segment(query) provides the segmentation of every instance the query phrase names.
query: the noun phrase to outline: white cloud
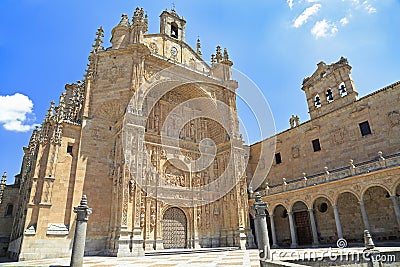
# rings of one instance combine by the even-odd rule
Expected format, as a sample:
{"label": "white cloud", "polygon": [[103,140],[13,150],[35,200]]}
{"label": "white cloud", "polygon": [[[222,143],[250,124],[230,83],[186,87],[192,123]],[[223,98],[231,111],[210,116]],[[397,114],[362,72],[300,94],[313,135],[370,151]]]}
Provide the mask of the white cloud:
{"label": "white cloud", "polygon": [[324,19],[315,23],[315,24],[311,30],[312,35],[315,36],[316,39],[323,37],[328,37],[332,36],[336,34],[338,30],[337,26],[333,23],[330,23]]}
{"label": "white cloud", "polygon": [[376,11],[376,8],[369,4],[365,6],[365,9],[369,14],[376,13],[377,9]]}
{"label": "white cloud", "polygon": [[15,93],[17,94],[11,95],[0,96],[0,122],[6,130],[20,132],[25,132],[31,130],[36,125],[29,124],[27,121],[27,114],[34,115],[32,111],[33,106],[33,102],[26,96],[19,93]]}
{"label": "white cloud", "polygon": [[343,25],[343,26],[349,23],[349,21],[347,17],[343,17],[340,21],[341,25]]}
{"label": "white cloud", "polygon": [[319,12],[320,8],[321,8],[321,4],[315,4],[305,9],[302,14],[299,15],[295,20],[293,24],[293,25],[295,28],[299,28],[301,26],[305,23],[306,23],[309,18],[313,15]]}
{"label": "white cloud", "polygon": [[290,9],[292,9],[293,5],[293,0],[287,0],[287,3]]}

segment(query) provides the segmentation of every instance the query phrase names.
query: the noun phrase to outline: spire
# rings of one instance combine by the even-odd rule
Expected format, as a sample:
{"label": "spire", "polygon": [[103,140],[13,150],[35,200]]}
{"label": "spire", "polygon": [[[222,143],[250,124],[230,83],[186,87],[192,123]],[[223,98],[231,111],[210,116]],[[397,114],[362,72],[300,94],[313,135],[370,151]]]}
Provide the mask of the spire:
{"label": "spire", "polygon": [[95,43],[92,45],[93,49],[93,52],[96,52],[104,50],[104,48],[102,44],[103,43],[104,31],[102,27],[103,26],[100,26],[97,31],[96,34],[96,38],[94,39]]}
{"label": "spire", "polygon": [[202,54],[201,49],[201,45],[199,37],[198,37],[196,45],[196,52],[200,57]]}
{"label": "spire", "polygon": [[130,24],[129,19],[127,14],[122,14],[121,16],[121,20],[118,25],[118,26],[129,27],[130,27]]}
{"label": "spire", "polygon": [[216,62],[219,63],[222,59],[221,47],[218,45],[216,48],[216,54],[215,59],[216,57]]}
{"label": "spire", "polygon": [[225,47],[224,49],[223,56],[223,61],[220,63],[230,66],[234,65],[233,64],[233,63],[230,59],[229,61],[229,56],[228,51]]}
{"label": "spire", "polygon": [[45,116],[45,121],[49,121],[52,117],[53,115],[55,102],[53,101],[51,101],[50,104],[50,106],[48,110],[47,109],[47,114]]}
{"label": "spire", "polygon": [[224,61],[228,61],[229,59],[229,57],[228,52],[226,48],[224,48],[223,57]]}
{"label": "spire", "polygon": [[215,62],[216,64],[215,54],[212,54],[211,57],[211,62],[213,66]]}
{"label": "spire", "polygon": [[0,182],[0,205],[2,202],[3,196],[6,185],[6,180],[7,174],[5,171]]}
{"label": "spire", "polygon": [[145,12],[143,8],[136,7],[135,11],[132,18],[132,26],[134,27],[143,33],[146,33],[148,30],[148,16]]}
{"label": "spire", "polygon": [[7,174],[5,171],[2,176],[2,178],[0,184],[1,185],[6,185],[6,182]]}

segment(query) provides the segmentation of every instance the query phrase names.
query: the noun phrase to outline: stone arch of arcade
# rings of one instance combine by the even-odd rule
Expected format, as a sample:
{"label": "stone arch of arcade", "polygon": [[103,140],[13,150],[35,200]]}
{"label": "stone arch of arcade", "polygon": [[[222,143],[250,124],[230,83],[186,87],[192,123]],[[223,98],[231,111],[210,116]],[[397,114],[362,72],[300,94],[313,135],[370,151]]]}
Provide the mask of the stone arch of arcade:
{"label": "stone arch of arcade", "polygon": [[[376,174],[372,173],[347,179],[338,184],[328,184],[304,187],[288,192],[275,193],[270,195],[264,194],[263,199],[268,205],[268,220],[271,242],[274,247],[320,246],[325,244],[334,245],[339,238],[345,238],[350,245],[363,242],[363,231],[368,228],[376,242],[387,242],[400,240],[400,204],[399,200],[400,192],[400,169],[397,175]],[[253,202],[251,198],[248,204],[252,205]]]}

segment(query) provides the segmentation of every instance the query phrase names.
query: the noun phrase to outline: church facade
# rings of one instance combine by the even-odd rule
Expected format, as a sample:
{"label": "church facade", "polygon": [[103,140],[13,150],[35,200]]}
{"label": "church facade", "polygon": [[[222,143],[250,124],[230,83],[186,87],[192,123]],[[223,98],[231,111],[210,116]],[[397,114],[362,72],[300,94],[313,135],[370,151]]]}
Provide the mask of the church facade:
{"label": "church facade", "polygon": [[143,9],[137,8],[131,20],[123,14],[119,24],[112,30],[111,47],[106,49],[102,47],[103,29],[98,29],[84,80],[73,84],[67,84],[58,104],[52,103],[40,128],[34,130],[22,163],[19,199],[8,250],[9,255],[20,260],[66,256],[70,255],[74,231],[75,215],[72,208],[78,205],[83,193],[87,196],[89,205],[93,210],[87,232],[86,255],[141,256],[145,251],[173,248],[192,248],[225,246],[246,248],[251,242],[248,214],[248,201],[244,167],[245,149],[239,132],[235,98],[236,82],[232,80],[228,51],[218,47],[210,65],[203,61],[199,39],[194,50],[185,41],[186,21],[173,10],[164,10],[160,16],[160,33],[153,34],[147,33],[148,19]]}

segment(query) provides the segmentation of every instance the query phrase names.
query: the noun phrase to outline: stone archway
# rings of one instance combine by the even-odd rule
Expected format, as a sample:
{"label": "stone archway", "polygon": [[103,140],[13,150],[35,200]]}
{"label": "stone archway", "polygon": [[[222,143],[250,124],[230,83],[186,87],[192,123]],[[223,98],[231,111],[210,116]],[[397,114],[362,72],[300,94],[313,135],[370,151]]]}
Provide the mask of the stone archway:
{"label": "stone archway", "polygon": [[273,220],[274,218],[275,229],[277,241],[277,245],[280,247],[289,247],[291,243],[290,229],[289,222],[288,214],[287,210],[284,206],[280,204],[274,208],[273,215],[274,215]]}
{"label": "stone archway", "polygon": [[334,214],[333,208],[330,201],[325,197],[321,197],[316,198],[313,204],[313,208],[315,216],[317,226],[318,230],[318,234],[319,240],[321,244],[332,244],[336,243],[337,239],[338,239],[336,231],[335,219]]}
{"label": "stone archway", "polygon": [[362,242],[363,238],[364,225],[361,213],[359,201],[356,196],[352,193],[348,192],[342,192],[338,197],[337,201],[337,206],[340,219],[342,227],[343,234],[348,243],[353,242]]}
{"label": "stone archway", "polygon": [[390,194],[385,188],[378,186],[371,186],[364,192],[363,196],[363,200],[365,204],[365,208],[368,215],[368,220],[370,228],[371,233],[376,241],[383,241],[396,240],[398,235],[398,227],[393,206],[393,202],[390,198]]}
{"label": "stone archway", "polygon": [[308,209],[306,205],[302,202],[298,201],[293,205],[292,209],[294,220],[297,238],[298,244],[301,245],[308,245],[312,244],[313,239],[311,230],[311,226]]}
{"label": "stone archway", "polygon": [[163,245],[165,249],[178,248],[187,248],[187,219],[185,214],[180,208],[172,207],[167,209],[164,213],[162,223],[162,227]]}

